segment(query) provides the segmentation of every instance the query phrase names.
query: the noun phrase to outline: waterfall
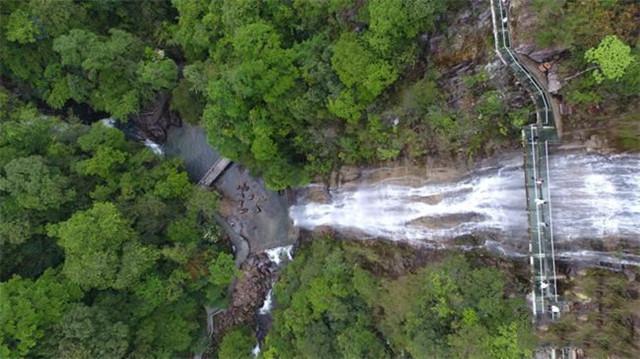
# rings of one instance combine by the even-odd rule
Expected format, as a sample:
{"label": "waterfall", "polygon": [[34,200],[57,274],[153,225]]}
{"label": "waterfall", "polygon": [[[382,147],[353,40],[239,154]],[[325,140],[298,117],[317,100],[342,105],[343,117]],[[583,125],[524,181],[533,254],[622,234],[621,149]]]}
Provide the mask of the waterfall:
{"label": "waterfall", "polygon": [[[296,226],[311,230],[321,227],[330,227],[342,232],[365,238],[381,238],[440,248],[456,246],[454,239],[466,235],[480,235],[487,239],[482,245],[495,252],[510,256],[525,256],[528,249],[528,227],[521,155],[493,167],[478,169],[455,181],[448,183],[425,182],[410,186],[393,180],[340,188],[331,191],[330,203],[309,202],[303,199],[290,208],[290,216]],[[617,154],[613,155],[578,153],[564,153],[550,156],[550,187],[553,210],[553,222],[558,257],[572,260],[599,259],[627,264],[640,264],[640,256],[624,252],[625,248],[640,246],[640,154]]]}
{"label": "waterfall", "polygon": [[155,155],[160,156],[164,156],[164,151],[163,147],[159,144],[148,138],[144,138],[139,132],[137,128],[130,126],[123,126],[122,124],[118,123],[116,119],[112,118],[105,118],[98,121],[103,125],[107,127],[117,129],[121,131],[130,138],[132,138],[137,141],[142,141],[145,147],[149,148]]}
{"label": "waterfall", "polygon": [[149,139],[145,139],[144,141],[144,145],[152,151],[155,155],[161,156],[165,153],[161,146],[157,143]]}

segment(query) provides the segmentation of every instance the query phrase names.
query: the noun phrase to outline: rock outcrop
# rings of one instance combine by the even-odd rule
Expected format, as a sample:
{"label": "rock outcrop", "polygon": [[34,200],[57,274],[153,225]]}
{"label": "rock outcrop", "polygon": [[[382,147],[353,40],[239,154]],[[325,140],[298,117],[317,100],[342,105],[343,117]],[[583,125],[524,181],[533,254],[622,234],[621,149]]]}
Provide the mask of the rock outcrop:
{"label": "rock outcrop", "polygon": [[180,118],[170,110],[170,95],[166,93],[159,93],[154,101],[146,107],[140,114],[130,119],[131,121],[144,139],[149,139],[157,143],[164,143],[167,137],[167,129],[171,126],[180,126],[181,122]]}
{"label": "rock outcrop", "polygon": [[241,267],[241,274],[232,286],[230,304],[226,310],[218,312],[212,319],[212,335],[215,342],[219,342],[221,338],[228,330],[237,325],[253,323],[257,312],[270,288],[274,278],[276,269],[275,263],[271,262],[266,254],[263,253],[251,256],[245,261]]}
{"label": "rock outcrop", "polygon": [[517,53],[524,55],[536,62],[541,63],[556,60],[569,49],[565,46],[557,44],[545,47],[538,45],[533,35],[537,32],[539,24],[537,20],[536,12],[533,8],[531,0],[512,0],[510,12],[512,15],[511,24],[515,33],[517,34],[517,39],[514,49]]}

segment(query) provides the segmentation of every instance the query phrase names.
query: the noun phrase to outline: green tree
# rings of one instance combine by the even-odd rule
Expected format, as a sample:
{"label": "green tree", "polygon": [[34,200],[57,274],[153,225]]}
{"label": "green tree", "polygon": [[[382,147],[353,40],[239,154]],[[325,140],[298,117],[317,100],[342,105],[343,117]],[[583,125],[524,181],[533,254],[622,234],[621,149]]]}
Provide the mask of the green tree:
{"label": "green tree", "polygon": [[404,329],[410,339],[409,352],[414,356],[442,356],[518,358],[531,356],[534,343],[524,305],[520,300],[506,299],[504,291],[505,281],[501,273],[492,268],[473,269],[463,257],[452,257],[439,265],[425,269],[422,275],[420,292],[413,310],[407,313]]}
{"label": "green tree", "polygon": [[[384,267],[395,273],[397,262],[392,257],[405,258],[396,248],[367,246],[351,243],[337,243],[328,239],[316,239],[309,245],[298,250],[295,260],[286,267],[275,286],[274,293],[279,306],[274,311],[273,326],[265,341],[264,356],[269,358],[304,357],[381,358],[408,355],[415,358],[523,358],[532,356],[534,344],[527,308],[522,300],[507,298],[505,279],[496,269],[473,265],[463,256],[454,256],[418,269],[416,273],[386,276]],[[375,275],[369,271],[375,267]]]}
{"label": "green tree", "polygon": [[585,59],[590,62],[597,64],[598,68],[593,73],[597,83],[600,83],[606,79],[611,80],[620,80],[625,73],[625,71],[634,59],[631,53],[631,48],[614,35],[609,35],[602,39],[599,45],[586,51],[585,55]]}
{"label": "green tree", "polygon": [[135,283],[143,272],[149,269],[153,264],[156,258],[152,249],[141,245],[136,242],[136,235],[127,220],[124,219],[116,207],[110,203],[95,203],[93,207],[85,211],[76,212],[70,219],[58,225],[51,227],[50,234],[59,238],[58,242],[65,252],[64,274],[74,282],[86,288],[96,288],[100,289],[113,288],[123,289]]}
{"label": "green tree", "polygon": [[[384,346],[372,325],[370,316],[363,298],[359,297],[353,285],[355,275],[352,262],[348,262],[342,249],[327,240],[317,240],[302,252],[297,254],[295,260],[287,266],[274,290],[279,306],[274,313],[274,324],[265,342],[265,357],[270,358],[299,357],[345,357],[349,358],[364,357],[386,357]],[[362,273],[358,273],[358,281],[363,281]]]}
{"label": "green tree", "polygon": [[47,68],[58,61],[57,55],[52,49],[52,43],[54,38],[63,34],[74,27],[82,27],[87,18],[87,14],[83,6],[71,0],[62,0],[53,2],[45,1],[24,1],[8,0],[3,2],[0,17],[0,72],[12,79],[22,81],[37,90],[36,95],[48,88],[49,84],[44,75]]}
{"label": "green tree", "polygon": [[217,286],[228,286],[236,275],[237,271],[233,257],[233,256],[226,253],[219,253],[216,259],[209,265],[210,279],[211,283]]}
{"label": "green tree", "polygon": [[83,304],[75,304],[61,319],[54,330],[54,340],[57,346],[54,356],[62,358],[93,358],[97,357],[112,358],[120,358],[125,357],[128,350],[130,331],[125,323],[111,320],[108,309],[97,306],[88,307]]}
{"label": "green tree", "polygon": [[[47,270],[36,280],[14,277],[8,281],[0,283],[0,357],[6,358],[29,357],[35,357],[39,349],[38,344],[45,341],[53,326],[60,321],[72,302],[79,299],[82,293],[79,287],[66,280],[52,270]],[[47,354],[46,351],[39,354]]]}
{"label": "green tree", "polygon": [[209,273],[209,281],[210,285],[208,290],[207,297],[210,304],[221,307],[225,307],[227,304],[227,294],[229,286],[234,279],[239,273],[235,265],[235,262],[232,255],[220,252],[210,263],[208,267]]}
{"label": "green tree", "polygon": [[247,327],[240,327],[229,332],[225,335],[220,343],[218,350],[218,358],[223,359],[248,359],[253,357],[252,353],[252,349],[255,345],[255,338]]}
{"label": "green tree", "polygon": [[217,36],[220,36],[220,12],[214,11],[209,11],[211,3],[206,1],[176,0],[172,0],[172,4],[177,10],[180,15],[178,19],[178,23],[173,26],[172,31],[174,40],[181,45],[188,59],[193,60],[204,59],[208,50],[214,42]]}
{"label": "green tree", "polygon": [[342,353],[342,357],[347,359],[370,358],[386,358],[390,356],[385,351],[384,345],[380,342],[376,336],[376,334],[364,326],[356,325],[355,326],[346,328],[337,338],[338,346]]}
{"label": "green tree", "polygon": [[257,169],[264,176],[268,186],[275,189],[303,183],[306,179],[299,166],[294,165],[295,150],[290,144],[293,127],[285,103],[295,85],[298,72],[293,63],[295,54],[289,49],[283,48],[280,35],[270,24],[261,21],[240,26],[228,40],[232,46],[227,56],[233,60],[220,75],[210,81],[208,92],[209,104],[204,111],[203,119],[210,135],[209,139],[225,156],[242,161]]}
{"label": "green tree", "polygon": [[208,264],[215,261],[216,283],[220,283],[219,301],[225,300],[228,283],[235,270],[232,255],[218,256],[224,250],[215,224],[217,197],[215,193],[190,184],[180,162],[156,157],[141,145],[126,140],[122,132],[98,123],[91,127],[77,123],[71,118],[64,122],[38,113],[33,106],[26,106],[0,88],[0,254],[0,357],[118,357],[169,358],[185,356],[191,349],[203,323],[199,321],[209,292],[215,285],[209,282]]}
{"label": "green tree", "polygon": [[398,75],[394,68],[387,62],[380,60],[363,45],[358,37],[352,33],[343,33],[334,46],[331,62],[333,68],[344,85],[348,88],[354,88],[356,101],[363,104],[367,104],[377,97],[388,85],[395,81]]}
{"label": "green tree", "polygon": [[126,120],[128,115],[135,113],[151,99],[156,91],[173,88],[177,78],[177,67],[173,61],[165,57],[164,52],[144,47],[142,41],[128,32],[117,29],[111,29],[107,38],[82,29],[75,29],[66,34],[54,39],[53,48],[60,56],[61,61],[59,66],[51,66],[46,70],[52,84],[51,90],[45,98],[52,107],[60,108],[70,99],[80,102],[89,102],[95,109],[108,112],[119,119]]}
{"label": "green tree", "polygon": [[52,168],[47,165],[42,157],[38,156],[31,156],[29,157],[17,158],[7,164],[4,168],[5,177],[0,176],[0,192],[7,192],[18,205],[26,209],[43,211],[46,210],[56,210],[73,199],[75,195],[75,191],[71,187],[68,179],[59,173],[56,168]]}

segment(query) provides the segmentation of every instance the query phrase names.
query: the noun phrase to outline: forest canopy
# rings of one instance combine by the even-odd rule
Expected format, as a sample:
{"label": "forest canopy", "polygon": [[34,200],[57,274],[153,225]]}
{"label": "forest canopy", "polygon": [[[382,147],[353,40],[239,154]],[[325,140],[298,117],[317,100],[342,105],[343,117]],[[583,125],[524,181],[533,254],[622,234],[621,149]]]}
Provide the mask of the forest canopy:
{"label": "forest canopy", "polygon": [[522,292],[511,299],[506,287],[507,279],[498,270],[481,266],[462,256],[452,256],[399,277],[386,277],[369,269],[393,265],[393,256],[381,256],[384,246],[362,246],[329,238],[317,239],[296,254],[296,258],[285,270],[275,288],[278,307],[275,312],[273,327],[266,339],[264,358],[390,358],[407,355],[413,358],[524,358],[532,356],[535,341],[530,323],[529,311],[524,302]]}
{"label": "forest canopy", "polygon": [[229,249],[220,239],[214,217],[217,200],[216,194],[191,184],[178,161],[160,158],[139,144],[126,140],[122,132],[99,121],[91,126],[63,121],[43,114],[0,89],[0,209],[0,357],[172,357],[192,351],[204,333],[202,317],[203,306],[224,307],[227,288],[235,275],[233,257],[227,253]]}
{"label": "forest canopy", "polygon": [[[527,95],[515,85],[495,57],[488,3],[457,0],[151,0],[147,1],[63,0],[0,0],[0,358],[176,358],[204,352],[209,345],[205,313],[229,306],[229,287],[238,275],[231,249],[216,224],[218,195],[191,183],[180,160],[160,157],[102,119],[114,119],[120,127],[158,109],[207,130],[211,147],[247,168],[273,191],[325,181],[343,165],[370,165],[393,160],[470,159],[517,146],[521,128],[535,115]],[[317,357],[451,357],[530,358],[534,344],[521,288],[512,288],[514,279],[467,256],[454,256],[395,275],[376,270],[385,264],[364,246],[319,239],[303,248],[274,288],[278,306],[263,348],[264,358]],[[637,133],[640,78],[639,4],[631,1],[570,0],[531,0],[537,28],[528,35],[535,46],[561,48],[552,66],[564,80],[558,94],[582,125],[618,117],[628,122],[624,146],[640,149]],[[637,293],[625,289],[625,281],[594,272],[585,292],[602,302],[601,311],[585,319],[580,327],[560,320],[550,331],[555,343],[579,343],[597,354],[614,353],[629,357],[637,353],[632,330]],[[220,358],[250,356],[256,333],[246,326],[233,329],[218,344]],[[168,98],[170,105],[157,109],[157,99]]]}

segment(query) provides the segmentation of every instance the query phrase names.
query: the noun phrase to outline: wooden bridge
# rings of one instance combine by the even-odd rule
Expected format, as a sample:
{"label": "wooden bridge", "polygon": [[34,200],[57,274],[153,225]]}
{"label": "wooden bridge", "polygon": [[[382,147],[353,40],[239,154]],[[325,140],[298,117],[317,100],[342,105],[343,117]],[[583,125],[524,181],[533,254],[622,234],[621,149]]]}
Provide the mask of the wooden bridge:
{"label": "wooden bridge", "polygon": [[531,295],[532,308],[534,320],[541,323],[559,318],[561,306],[558,295],[555,256],[551,195],[549,190],[551,179],[549,172],[549,144],[557,142],[558,138],[553,110],[546,90],[526,68],[511,49],[511,38],[508,25],[509,21],[504,0],[491,0],[491,5],[496,51],[503,63],[510,67],[518,82],[528,90],[536,109],[536,122],[522,129],[522,139],[525,159],[524,164],[525,180],[530,238],[529,247],[533,289]]}
{"label": "wooden bridge", "polygon": [[215,162],[203,176],[199,181],[198,184],[202,186],[207,187],[211,186],[216,179],[221,175],[232,162],[228,158],[220,157],[217,162]]}

